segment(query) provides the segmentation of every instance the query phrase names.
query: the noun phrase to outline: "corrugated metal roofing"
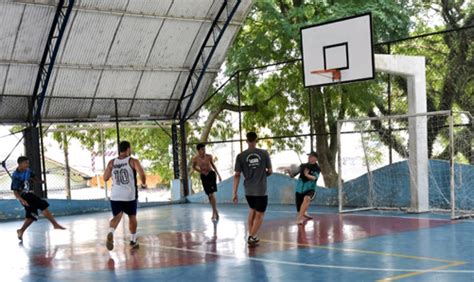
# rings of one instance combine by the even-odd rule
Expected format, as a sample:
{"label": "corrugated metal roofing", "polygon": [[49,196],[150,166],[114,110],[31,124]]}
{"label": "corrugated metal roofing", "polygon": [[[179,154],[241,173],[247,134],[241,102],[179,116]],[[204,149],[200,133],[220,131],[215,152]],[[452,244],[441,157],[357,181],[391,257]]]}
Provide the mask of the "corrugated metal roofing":
{"label": "corrugated metal roofing", "polygon": [[173,0],[162,0],[158,1],[140,0],[136,0],[134,1],[130,1],[130,2],[127,8],[127,11],[135,13],[140,13],[156,15],[166,15],[168,12],[173,2]]}
{"label": "corrugated metal roofing", "polygon": [[10,5],[5,4],[5,9],[0,9],[0,28],[0,47],[0,60],[11,60],[12,55],[14,46],[18,33],[18,29],[22,16],[25,7],[9,4]]}
{"label": "corrugated metal roofing", "polygon": [[3,87],[4,89],[6,74],[7,76],[8,66],[6,65],[0,65],[0,91],[4,92],[3,91]]}
{"label": "corrugated metal roofing", "polygon": [[173,16],[180,17],[199,18],[197,19],[209,17],[209,13],[214,3],[219,4],[217,3],[222,1],[206,0],[193,0],[193,3],[191,4],[185,0],[178,0],[173,3],[173,5],[169,11],[169,15]]}
{"label": "corrugated metal roofing", "polygon": [[[88,121],[106,116],[115,117],[115,100],[116,98],[120,120],[142,119],[145,115],[151,118],[172,119],[194,60],[215,16],[224,0],[162,0],[158,1],[140,0],[76,0],[61,46],[50,82],[42,113],[43,122]],[[0,122],[14,123],[25,122],[29,101],[32,95],[39,65],[56,8],[52,0],[2,0],[0,6]],[[251,7],[253,0],[244,0],[240,4],[213,57],[207,72],[197,92],[191,111],[203,101],[211,84],[224,60],[229,47]]]}
{"label": "corrugated metal roofing", "polygon": [[57,70],[57,77],[52,81],[53,87],[48,89],[52,92],[51,96],[61,96],[84,97],[91,97],[94,95],[96,87],[101,71],[99,70],[83,70],[75,69],[61,68]]}
{"label": "corrugated metal roofing", "polygon": [[36,77],[38,67],[34,65],[10,65],[4,89],[4,94],[15,95],[27,95],[31,96],[34,88],[34,84]]}
{"label": "corrugated metal roofing", "polygon": [[68,24],[72,26],[63,43],[64,54],[61,54],[62,58],[61,63],[102,65],[106,64],[106,60],[110,47],[113,43],[115,31],[119,26],[121,20],[121,16],[107,14],[101,15],[101,14],[86,12],[78,12],[76,16]]}
{"label": "corrugated metal roofing", "polygon": [[113,9],[122,10],[126,8],[127,4],[130,0],[81,0],[77,2],[77,5],[81,7],[99,9]]}
{"label": "corrugated metal roofing", "polygon": [[54,15],[54,11],[48,7],[42,6],[41,7],[27,6],[24,12],[17,36],[15,48],[13,54],[13,60],[24,61],[37,60],[35,59],[41,58],[49,31],[49,24],[52,20]]}

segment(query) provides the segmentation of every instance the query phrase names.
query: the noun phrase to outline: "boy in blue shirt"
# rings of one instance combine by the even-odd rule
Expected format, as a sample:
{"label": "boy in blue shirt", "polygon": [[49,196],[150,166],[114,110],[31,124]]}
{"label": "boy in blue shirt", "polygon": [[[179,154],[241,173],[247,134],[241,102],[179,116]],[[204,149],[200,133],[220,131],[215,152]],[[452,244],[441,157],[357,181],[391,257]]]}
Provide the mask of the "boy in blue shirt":
{"label": "boy in blue shirt", "polygon": [[317,152],[310,152],[308,155],[308,163],[302,164],[301,163],[299,171],[295,174],[291,174],[289,170],[285,171],[292,177],[300,174],[296,187],[295,197],[297,212],[298,212],[297,223],[298,225],[302,225],[306,219],[308,220],[313,218],[307,214],[307,212],[310,202],[315,198],[316,194],[316,183],[320,174],[321,170],[317,162],[318,156]]}
{"label": "boy in blue shirt", "polygon": [[29,161],[27,157],[22,156],[17,159],[18,167],[12,175],[12,180],[11,189],[14,192],[15,196],[24,207],[26,212],[24,224],[21,228],[17,230],[17,235],[19,240],[22,241],[23,234],[32,223],[38,219],[38,209],[42,211],[42,213],[53,225],[54,229],[65,229],[64,227],[58,224],[51,213],[48,209],[49,203],[29,191],[31,182],[42,182],[39,180],[35,179],[35,175],[29,168]]}

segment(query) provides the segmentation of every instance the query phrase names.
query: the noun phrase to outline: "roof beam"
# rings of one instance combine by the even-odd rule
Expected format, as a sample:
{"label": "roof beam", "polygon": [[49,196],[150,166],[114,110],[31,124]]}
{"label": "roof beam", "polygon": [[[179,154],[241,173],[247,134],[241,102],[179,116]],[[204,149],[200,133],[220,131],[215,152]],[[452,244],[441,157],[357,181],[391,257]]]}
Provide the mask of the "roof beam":
{"label": "roof beam", "polygon": [[[46,133],[60,132],[75,131],[85,131],[92,130],[109,129],[113,129],[115,128],[115,124],[109,123],[108,124],[102,125],[92,125],[80,127],[57,128],[49,128],[49,129],[44,132]],[[121,123],[120,126],[121,128],[142,129],[163,129],[163,127],[160,123],[156,124],[127,124]],[[165,125],[169,125],[173,122],[170,121],[166,121],[168,122],[160,122]]]}
{"label": "roof beam", "polygon": [[55,16],[53,20],[46,44],[42,57],[37,76],[28,115],[28,121],[34,128],[38,124],[41,114],[44,99],[56,59],[67,24],[74,4],[74,0],[59,0],[57,6]]}
{"label": "roof beam", "polygon": [[[74,69],[95,70],[108,70],[115,71],[113,70],[122,71],[146,71],[169,72],[190,72],[190,67],[176,67],[142,66],[118,65],[103,65],[81,64],[71,64],[57,63],[53,66],[56,68]],[[0,60],[0,65],[12,65],[37,66],[41,64],[39,62],[29,61]],[[215,68],[211,68],[207,71],[215,73],[219,72],[219,69]]]}
{"label": "roof beam", "polygon": [[[136,99],[128,98],[106,97],[95,97],[95,98],[91,96],[48,96],[48,98],[53,99],[58,99],[79,100],[77,99],[84,100],[108,100],[129,101],[135,100],[138,101],[163,102],[179,102],[179,99],[159,98],[134,98]],[[30,95],[20,94],[9,93],[7,94],[2,95],[2,97],[9,98],[28,98],[29,96]]]}
{"label": "roof beam", "polygon": [[[93,13],[106,14],[120,16],[125,16],[145,18],[150,18],[164,20],[171,20],[180,21],[197,22],[212,23],[214,19],[212,18],[204,18],[184,17],[168,15],[162,15],[147,13],[140,13],[117,9],[88,8],[79,6],[76,5],[73,9],[77,11]],[[58,1],[44,0],[14,0],[14,2],[29,5],[54,6],[56,5],[51,2],[56,2]],[[232,21],[228,24],[235,26],[240,26],[244,23],[236,21]]]}

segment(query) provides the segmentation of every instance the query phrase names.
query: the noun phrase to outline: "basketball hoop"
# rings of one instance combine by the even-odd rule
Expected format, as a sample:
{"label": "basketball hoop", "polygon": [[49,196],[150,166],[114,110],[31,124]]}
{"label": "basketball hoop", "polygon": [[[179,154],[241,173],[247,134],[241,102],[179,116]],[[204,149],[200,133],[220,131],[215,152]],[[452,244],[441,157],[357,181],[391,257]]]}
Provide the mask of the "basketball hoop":
{"label": "basketball hoop", "polygon": [[320,75],[329,74],[332,79],[332,81],[340,81],[341,79],[341,74],[340,70],[336,69],[324,69],[320,70],[316,70],[309,72],[312,74],[316,74]]}

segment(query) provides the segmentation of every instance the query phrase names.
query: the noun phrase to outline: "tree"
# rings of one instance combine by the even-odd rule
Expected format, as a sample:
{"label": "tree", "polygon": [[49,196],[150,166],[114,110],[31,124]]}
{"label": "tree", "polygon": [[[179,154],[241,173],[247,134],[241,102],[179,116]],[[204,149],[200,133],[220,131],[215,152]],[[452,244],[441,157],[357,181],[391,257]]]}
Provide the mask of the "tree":
{"label": "tree", "polygon": [[[415,10],[407,7],[408,1],[334,1],[330,4],[325,1],[312,0],[312,1],[285,0],[267,1],[257,1],[232,47],[227,58],[225,72],[230,75],[241,69],[283,61],[300,56],[299,41],[299,30],[303,26],[373,10],[375,33],[375,40],[386,40],[406,36],[411,23],[409,18]],[[263,78],[256,70],[238,72],[243,110],[247,112],[244,116],[243,125],[246,130],[267,129],[274,135],[291,135],[303,133],[301,123],[309,123],[308,102],[308,92],[303,88],[300,62],[280,66],[271,74]],[[335,169],[336,149],[336,120],[349,115],[361,115],[374,108],[379,99],[374,93],[379,90],[379,86],[366,83],[359,83],[342,87],[321,89],[317,88],[309,90],[314,99],[313,119],[317,136],[316,147],[320,154],[319,159],[326,185],[330,187],[337,187],[337,174]],[[212,124],[226,118],[226,110],[236,110],[236,83],[230,83],[214,101],[207,106],[209,113],[205,128],[212,128]],[[288,147],[301,151],[303,139],[290,140],[278,139],[271,144],[275,147]],[[201,141],[205,141],[209,134],[207,129],[201,136]],[[221,132],[215,132],[216,136]]]}
{"label": "tree", "polygon": [[[433,111],[451,110],[470,111],[474,108],[474,101],[473,97],[474,87],[474,30],[473,28],[403,42],[392,47],[394,53],[423,56],[426,58],[427,100],[427,111]],[[474,4],[469,1],[441,1],[421,1],[419,18],[414,33],[421,34],[448,29],[456,29],[474,25]],[[445,159],[449,156],[447,149],[437,156],[433,156],[433,148],[435,140],[440,136],[447,140],[448,131],[443,129],[440,125],[446,124],[447,120],[445,116],[432,117],[428,122],[428,151],[430,157]],[[464,143],[472,142],[472,134],[469,128],[463,128],[456,131],[455,149],[460,151],[454,153],[460,153],[467,159],[474,163],[472,146]],[[394,99],[406,97],[406,82],[400,79],[395,79]],[[427,25],[424,17],[427,13],[436,14],[443,20],[444,24],[440,26],[434,27]],[[391,114],[400,114],[406,112],[406,104],[402,106],[395,104]],[[387,107],[383,104],[377,104],[378,112],[387,113]],[[368,115],[375,116],[372,110]]]}
{"label": "tree", "polygon": [[[71,139],[71,137],[67,135],[67,131],[63,131],[61,132],[55,132],[53,135],[53,139],[56,140],[59,144],[64,153],[64,157],[65,165],[64,169],[65,175],[65,182],[66,198],[71,201],[71,179],[69,161],[69,143]],[[60,126],[58,127],[65,130],[68,128],[65,126]]]}

